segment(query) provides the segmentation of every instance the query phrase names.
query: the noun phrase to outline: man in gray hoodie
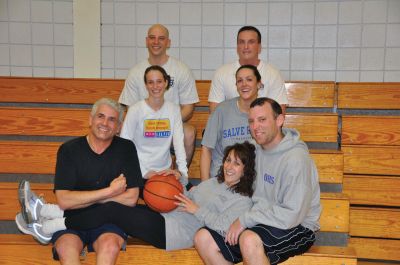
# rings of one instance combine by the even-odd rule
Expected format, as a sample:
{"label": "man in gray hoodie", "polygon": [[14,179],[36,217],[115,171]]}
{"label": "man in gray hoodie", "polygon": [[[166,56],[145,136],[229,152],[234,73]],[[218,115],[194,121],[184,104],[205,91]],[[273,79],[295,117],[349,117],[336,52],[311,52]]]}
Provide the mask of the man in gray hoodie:
{"label": "man in gray hoodie", "polygon": [[252,198],[254,204],[251,209],[243,214],[232,224],[225,237],[202,233],[195,236],[195,245],[205,264],[228,264],[237,263],[242,261],[246,264],[277,264],[286,260],[290,257],[304,253],[311,247],[315,240],[315,231],[319,230],[319,218],[321,210],[320,201],[320,193],[317,170],[314,163],[304,142],[300,140],[300,134],[294,129],[283,128],[284,118],[280,105],[272,99],[266,98],[258,98],[251,105],[249,115],[249,124],[251,133],[258,145],[256,149],[256,168],[257,174],[254,194]]}

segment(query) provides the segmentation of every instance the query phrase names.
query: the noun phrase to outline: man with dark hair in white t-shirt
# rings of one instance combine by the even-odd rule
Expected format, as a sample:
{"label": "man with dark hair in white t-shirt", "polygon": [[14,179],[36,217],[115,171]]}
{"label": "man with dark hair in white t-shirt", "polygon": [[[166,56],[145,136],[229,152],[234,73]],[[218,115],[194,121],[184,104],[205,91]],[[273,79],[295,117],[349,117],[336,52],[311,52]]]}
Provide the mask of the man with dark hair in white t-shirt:
{"label": "man with dark hair in white t-shirt", "polygon": [[284,114],[288,102],[286,90],[284,81],[279,71],[274,66],[259,59],[259,55],[261,52],[261,34],[259,30],[252,26],[245,26],[239,29],[237,37],[237,52],[239,59],[232,63],[226,64],[217,69],[215,73],[212,81],[208,99],[210,106],[210,112],[213,112],[219,103],[225,100],[233,98],[238,96],[236,85],[235,73],[241,65],[252,65],[256,66],[261,75],[262,86],[259,90],[258,95],[260,97],[268,97],[277,101],[281,105]]}

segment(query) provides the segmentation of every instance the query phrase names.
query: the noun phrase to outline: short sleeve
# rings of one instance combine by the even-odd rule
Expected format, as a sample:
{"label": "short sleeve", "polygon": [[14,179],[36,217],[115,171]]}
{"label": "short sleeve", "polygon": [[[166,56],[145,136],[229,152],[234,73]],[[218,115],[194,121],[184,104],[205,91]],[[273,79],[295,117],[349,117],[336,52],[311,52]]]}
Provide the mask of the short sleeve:
{"label": "short sleeve", "polygon": [[193,104],[199,102],[199,99],[195,82],[195,80],[190,70],[186,65],[182,64],[182,68],[181,75],[179,82],[179,104]]}
{"label": "short sleeve", "polygon": [[225,100],[224,90],[223,86],[224,86],[221,74],[221,69],[218,69],[214,75],[213,79],[212,80],[210,89],[209,94],[208,101],[210,102],[219,103]]}
{"label": "short sleeve", "polygon": [[134,104],[140,100],[139,90],[139,86],[137,85],[135,81],[135,77],[131,74],[130,73],[127,79],[126,79],[124,87],[119,98],[119,103],[123,104],[127,106],[130,106]]}
{"label": "short sleeve", "polygon": [[69,151],[67,147],[63,143],[58,150],[57,155],[56,168],[54,184],[54,190],[73,190],[77,181],[77,174],[75,171],[76,167],[74,164],[72,155]]}
{"label": "short sleeve", "polygon": [[218,107],[210,116],[207,123],[201,144],[209,148],[215,149],[216,145],[217,146],[219,131],[221,127],[221,116],[220,107]]}

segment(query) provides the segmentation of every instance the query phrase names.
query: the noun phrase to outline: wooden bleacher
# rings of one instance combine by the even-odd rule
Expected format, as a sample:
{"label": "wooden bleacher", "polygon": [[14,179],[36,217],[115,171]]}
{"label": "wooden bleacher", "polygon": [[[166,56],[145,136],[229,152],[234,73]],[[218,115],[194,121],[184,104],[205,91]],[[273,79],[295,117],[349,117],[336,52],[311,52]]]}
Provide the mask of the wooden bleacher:
{"label": "wooden bleacher", "polygon": [[338,83],[338,107],[342,120],[342,149],[344,156],[344,171],[343,192],[349,196],[351,205],[350,210],[350,234],[349,245],[355,247],[358,258],[372,260],[400,261],[400,83]]}
{"label": "wooden bleacher", "polygon": [[[321,193],[321,202],[324,208],[322,213],[321,222],[321,231],[327,232],[348,233],[348,220],[349,203],[347,197],[340,193]],[[0,205],[0,220],[13,220],[16,214],[20,209],[17,195],[18,183],[14,182],[0,182],[0,189],[1,190],[0,197],[1,204]],[[53,185],[49,183],[32,183],[31,187],[37,194],[41,194],[47,202],[55,203],[55,196],[53,192]]]}
{"label": "wooden bleacher", "polygon": [[[117,100],[123,85],[123,80],[100,79],[66,79],[44,78],[24,78],[2,77],[0,81],[1,96],[0,103],[32,103],[49,104],[54,103],[77,104],[90,104],[102,97],[109,97]],[[87,114],[85,110],[58,107],[53,111],[64,112],[54,115],[62,117],[62,121],[54,121],[52,114],[48,108],[11,108],[7,109],[1,108],[0,111],[5,114],[2,119],[9,117],[0,129],[14,124],[16,131],[10,131],[11,134],[34,135],[43,135],[64,134],[55,123],[61,126],[68,126],[70,122],[78,122],[78,126],[82,127],[86,126],[86,119],[81,118]],[[333,113],[287,113],[285,126],[299,129],[304,141],[315,142],[337,142],[338,115]],[[308,108],[328,108],[333,109],[334,95],[334,82],[288,82],[288,97],[290,106]],[[207,123],[209,112],[200,110],[195,113],[190,121],[197,129],[197,139],[201,139],[201,134]],[[29,131],[29,123],[25,125],[16,123],[21,117],[41,120],[46,127],[54,132],[41,132],[41,128],[36,128],[36,132]],[[210,81],[196,81],[200,100],[196,106],[208,107],[207,99]],[[78,130],[70,132],[72,128],[66,128],[66,133],[74,133],[73,136],[83,134]],[[314,126],[319,127],[321,130],[313,130]]]}
{"label": "wooden bleacher", "polygon": [[[189,249],[167,252],[150,246],[136,240],[129,240],[126,252],[121,252],[118,259],[118,264],[134,265],[153,264],[160,264],[164,265],[168,264],[187,265],[199,265],[203,264],[198,256],[197,252],[193,249]],[[0,245],[2,249],[2,253],[7,253],[7,256],[0,253],[0,261],[5,265],[15,265],[38,264],[44,265],[59,264],[58,262],[51,260],[51,246],[41,246],[29,236],[21,235],[0,235]],[[291,259],[281,264],[286,265],[342,265],[355,265],[354,253],[350,248],[322,246],[313,246],[308,252],[303,255]],[[95,264],[95,257],[94,253],[89,253],[81,264]],[[21,255],[21,249],[26,253],[30,255]]]}
{"label": "wooden bleacher", "polygon": [[[285,84],[287,91],[288,100],[290,104],[290,107],[315,108],[331,108],[334,106],[335,96],[335,82],[329,81],[314,81],[310,82],[306,81],[298,81],[294,82],[286,82]],[[211,80],[197,80],[196,83],[200,102],[195,105],[201,107],[209,107],[208,99],[209,89],[211,84]]]}
{"label": "wooden bleacher", "polygon": [[92,104],[98,99],[102,97],[109,97],[118,100],[119,96],[124,85],[124,80],[118,79],[94,79],[48,78],[11,77],[0,77],[0,102],[23,103],[43,103]]}
{"label": "wooden bleacher", "polygon": [[[16,175],[21,174],[29,175],[31,181],[35,182],[35,175],[54,175],[55,155],[60,142],[57,137],[84,135],[87,131],[88,107],[98,98],[108,96],[117,100],[123,85],[123,80],[75,79],[33,78],[14,78],[6,77],[0,79],[0,174]],[[335,110],[335,82],[287,82],[290,107],[309,109],[322,108],[325,112],[288,112],[285,126],[297,128],[301,132],[303,140],[310,142],[335,143],[338,139],[339,118]],[[1,234],[0,239],[1,251],[0,264],[53,264],[49,247],[40,246],[30,236]],[[131,240],[126,253],[121,254],[118,264],[175,264],[202,264],[194,249],[169,252],[158,250],[142,242]],[[323,209],[321,220],[321,232],[349,234],[349,201],[346,195],[339,193],[322,193],[321,198]],[[351,247],[314,246],[308,253],[289,260],[283,264],[315,264],[340,264],[351,265],[356,264],[356,257]],[[343,180],[343,153],[338,150],[325,150],[311,150],[311,152],[318,168],[321,183],[341,184]],[[17,182],[4,182],[0,181],[0,220],[7,221],[13,220],[19,208],[17,197]],[[201,101],[196,106],[195,114],[191,121],[197,128],[198,133],[204,127],[208,118],[207,99],[210,81],[196,81]],[[50,183],[32,183],[32,188],[37,192],[44,195],[46,200],[54,203],[54,197]],[[194,160],[190,168],[190,177],[199,178],[199,152],[197,148]],[[86,264],[94,264],[94,255],[88,255]],[[22,245],[25,252],[19,254]],[[198,140],[202,135],[198,134]]]}
{"label": "wooden bleacher", "polygon": [[[343,153],[337,150],[317,149],[310,149],[311,156],[312,156],[316,164],[319,174],[319,179],[320,183],[335,184],[342,184],[343,176]],[[197,147],[195,151],[194,157],[191,165],[189,169],[189,174],[191,178],[200,179],[200,162],[201,148]]]}

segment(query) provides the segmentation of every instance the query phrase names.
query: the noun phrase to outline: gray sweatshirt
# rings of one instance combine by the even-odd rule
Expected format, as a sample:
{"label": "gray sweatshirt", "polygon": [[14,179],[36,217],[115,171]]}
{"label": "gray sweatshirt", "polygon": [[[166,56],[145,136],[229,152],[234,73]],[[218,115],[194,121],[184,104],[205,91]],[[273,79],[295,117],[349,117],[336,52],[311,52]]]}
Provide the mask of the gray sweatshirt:
{"label": "gray sweatshirt", "polygon": [[243,226],[247,227],[251,227],[257,224],[263,224],[282,229],[289,229],[301,224],[305,227],[314,231],[319,230],[319,219],[321,211],[320,198],[320,190],[317,170],[314,163],[304,142],[300,140],[300,135],[295,129],[283,129],[284,138],[277,146],[270,150],[264,150],[261,146],[257,146],[256,151],[256,167],[257,175],[255,183],[255,192],[252,198],[254,205],[251,210],[240,216],[240,221]]}
{"label": "gray sweatshirt", "polygon": [[194,187],[187,195],[200,207],[194,215],[189,213],[183,212],[178,209],[171,212],[162,214],[165,219],[166,237],[166,250],[170,250],[186,248],[193,246],[193,237],[199,228],[206,226],[224,235],[232,223],[244,212],[248,210],[252,207],[252,201],[250,197],[244,196],[229,190],[227,185],[223,183],[218,183],[217,178],[212,178]]}

